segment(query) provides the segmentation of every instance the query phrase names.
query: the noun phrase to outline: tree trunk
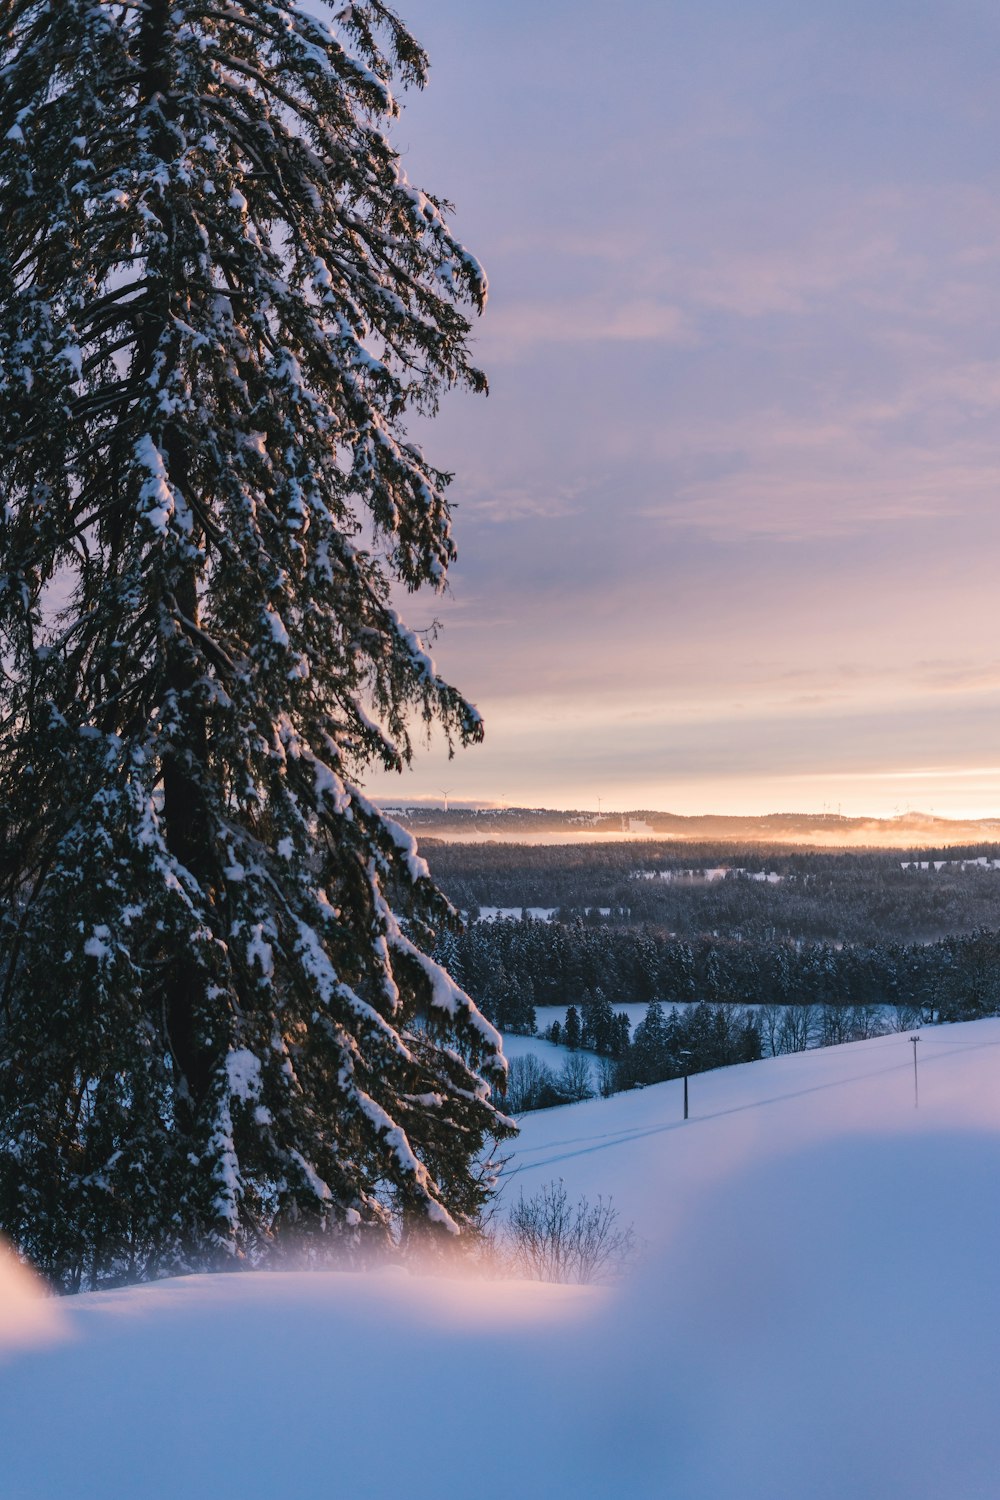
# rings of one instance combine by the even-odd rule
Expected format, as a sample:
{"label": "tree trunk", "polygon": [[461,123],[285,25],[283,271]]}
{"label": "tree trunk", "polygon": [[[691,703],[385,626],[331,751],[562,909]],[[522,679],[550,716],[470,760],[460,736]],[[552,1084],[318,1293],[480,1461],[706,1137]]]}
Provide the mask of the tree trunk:
{"label": "tree trunk", "polygon": [[[208,808],[202,780],[207,768],[208,739],[204,713],[195,700],[199,672],[184,637],[175,637],[166,644],[163,677],[168,693],[176,699],[179,727],[163,760],[163,819],[168,850],[194,878],[206,898],[210,890],[212,866]],[[191,1113],[196,1113],[210,1086],[213,1060],[204,1022],[198,1023],[206,982],[206,976],[189,951],[171,953],[166,979],[166,1008],[169,1044],[176,1068],[186,1087],[179,1090],[182,1099],[186,1091]],[[193,561],[175,579],[173,593],[181,613],[197,626],[199,615],[197,575]],[[180,488],[186,476],[171,469],[172,482]],[[169,436],[164,434],[164,444],[170,465]]]}
{"label": "tree trunk", "polygon": [[[202,780],[207,766],[208,740],[204,711],[197,702],[199,669],[190,644],[182,632],[161,634],[163,654],[160,676],[166,699],[174,699],[176,728],[163,759],[163,819],[167,848],[206,893],[211,885],[211,844],[207,803]],[[207,980],[191,952],[170,952],[164,987],[167,1040],[177,1074],[177,1103],[182,1127],[191,1125],[210,1086],[214,1058],[199,1011]],[[164,122],[170,120],[175,108],[171,95],[170,0],[150,0],[142,23],[140,57],[143,80],[139,95],[141,105],[159,99]],[[151,300],[157,309],[145,323],[142,357],[149,373],[171,327],[171,306],[176,270],[176,227],[165,204],[164,221],[168,244],[159,272],[160,285]],[[197,560],[174,558],[164,582],[165,605],[197,626],[200,613]],[[183,438],[167,421],[153,437],[162,455],[171,485],[183,496],[190,486],[190,464]],[[165,122],[153,134],[153,149],[166,164],[177,154],[178,141]]]}

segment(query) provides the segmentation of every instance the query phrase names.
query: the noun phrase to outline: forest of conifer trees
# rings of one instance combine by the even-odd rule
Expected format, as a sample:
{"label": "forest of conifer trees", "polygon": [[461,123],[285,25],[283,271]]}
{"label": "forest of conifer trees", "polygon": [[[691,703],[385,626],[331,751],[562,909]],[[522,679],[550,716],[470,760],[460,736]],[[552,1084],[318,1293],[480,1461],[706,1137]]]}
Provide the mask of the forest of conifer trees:
{"label": "forest of conifer trees", "polygon": [[[561,1018],[540,1028],[546,1037],[572,1052],[580,1048],[604,1058],[599,1086],[608,1091],[759,1057],[861,1039],[926,1022],[974,1019],[1000,1013],[1000,942],[996,913],[1000,884],[993,847],[935,853],[788,851],[748,851],[716,846],[663,850],[623,844],[579,848],[431,845],[436,875],[474,919],[482,905],[492,913],[438,939],[438,958],[507,1034],[534,1035],[541,1008],[559,1007]],[[521,1108],[564,1102],[580,1092],[580,1070],[565,1075],[515,1061],[512,1089]],[[912,932],[953,930],[921,942]],[[649,1007],[636,1024],[635,1006]],[[529,906],[552,914],[532,917]]]}

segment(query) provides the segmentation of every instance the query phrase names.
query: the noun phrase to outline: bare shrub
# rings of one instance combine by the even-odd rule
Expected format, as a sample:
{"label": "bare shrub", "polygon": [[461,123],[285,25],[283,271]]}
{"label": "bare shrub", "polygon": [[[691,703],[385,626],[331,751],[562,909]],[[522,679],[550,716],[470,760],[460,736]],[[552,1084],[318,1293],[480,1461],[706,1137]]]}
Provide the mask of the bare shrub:
{"label": "bare shrub", "polygon": [[783,1054],[806,1050],[815,1044],[820,1029],[820,1018],[819,1007],[810,1003],[786,1004],[783,1009],[778,1040],[779,1052]]}
{"label": "bare shrub", "polygon": [[881,1005],[873,1002],[852,1005],[851,1012],[851,1025],[853,1039],[866,1040],[884,1035],[890,1028]]}
{"label": "bare shrub", "polygon": [[594,1094],[592,1067],[589,1058],[579,1053],[573,1053],[567,1058],[555,1080],[557,1089],[567,1102],[578,1102],[592,1098]]}
{"label": "bare shrub", "polygon": [[635,1251],[635,1234],[632,1226],[622,1227],[612,1199],[599,1196],[593,1205],[583,1196],[572,1206],[561,1178],[526,1199],[522,1193],[502,1232],[513,1271],[530,1279],[588,1284],[621,1272]]}
{"label": "bare shrub", "polygon": [[620,1061],[608,1057],[602,1057],[599,1064],[598,1081],[599,1092],[602,1098],[610,1098],[621,1089],[620,1076]]}
{"label": "bare shrub", "polygon": [[759,1007],[757,1014],[757,1023],[761,1041],[763,1056],[778,1056],[783,1050],[782,1026],[784,1007],[774,1002]]}
{"label": "bare shrub", "polygon": [[910,1032],[920,1027],[923,1023],[923,1015],[922,1008],[912,1002],[902,1001],[894,1004],[892,1008],[892,1029],[897,1032]]}
{"label": "bare shrub", "polygon": [[591,1062],[587,1057],[579,1054],[570,1054],[557,1074],[536,1055],[530,1053],[510,1060],[505,1101],[508,1113],[515,1114],[593,1098],[594,1094],[593,1076]]}
{"label": "bare shrub", "polygon": [[518,1114],[556,1103],[562,1102],[555,1074],[535,1054],[530,1053],[512,1058],[509,1063],[505,1107],[510,1114]]}

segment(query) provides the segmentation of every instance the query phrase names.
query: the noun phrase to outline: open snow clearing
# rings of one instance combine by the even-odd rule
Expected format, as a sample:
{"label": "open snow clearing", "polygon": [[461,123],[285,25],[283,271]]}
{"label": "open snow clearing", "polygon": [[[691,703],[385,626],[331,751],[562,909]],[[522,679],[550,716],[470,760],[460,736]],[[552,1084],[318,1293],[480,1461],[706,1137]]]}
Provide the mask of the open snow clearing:
{"label": "open snow clearing", "polygon": [[304,1494],[351,1497],[497,1497],[668,1500],[991,1500],[1000,1495],[1000,1434],[994,1404],[1000,1369],[1000,1020],[988,1020],[900,1035],[734,1067],[692,1078],[689,1121],[684,1122],[679,1081],[527,1116],[506,1175],[507,1202],[562,1177],[571,1196],[610,1197],[643,1246],[632,1271],[615,1287],[582,1288],[388,1270],[200,1276],[54,1302],[41,1300],[23,1275],[0,1274],[0,1493],[4,1500],[188,1500],[260,1500]]}

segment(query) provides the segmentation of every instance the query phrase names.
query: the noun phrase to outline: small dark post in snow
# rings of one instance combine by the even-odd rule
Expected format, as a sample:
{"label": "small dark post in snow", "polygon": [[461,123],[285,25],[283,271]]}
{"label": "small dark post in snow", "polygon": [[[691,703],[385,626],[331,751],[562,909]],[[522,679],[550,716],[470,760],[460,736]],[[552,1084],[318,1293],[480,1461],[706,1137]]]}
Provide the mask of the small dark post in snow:
{"label": "small dark post in snow", "polygon": [[689,1060],[691,1055],[689,1051],[685,1049],[678,1054],[684,1068],[683,1081],[683,1119],[688,1121],[689,1113],[688,1082],[689,1075],[688,1070],[690,1065]]}
{"label": "small dark post in snow", "polygon": [[918,1077],[917,1050],[917,1045],[920,1038],[914,1034],[910,1039],[913,1045],[914,1087],[914,1098],[915,1108],[919,1108]]}

